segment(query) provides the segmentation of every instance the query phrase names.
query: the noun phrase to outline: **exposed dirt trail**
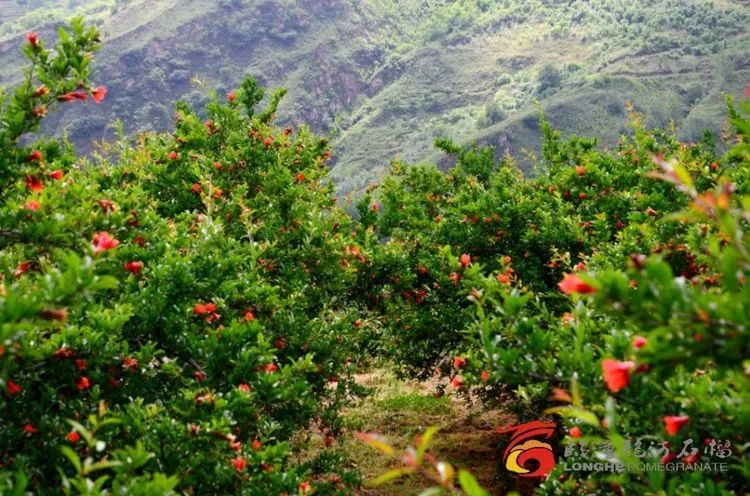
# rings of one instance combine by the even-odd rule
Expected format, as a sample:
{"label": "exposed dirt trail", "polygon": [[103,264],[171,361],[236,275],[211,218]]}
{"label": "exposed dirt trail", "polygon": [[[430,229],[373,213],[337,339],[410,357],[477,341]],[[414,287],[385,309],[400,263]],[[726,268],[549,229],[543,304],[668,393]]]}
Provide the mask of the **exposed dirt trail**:
{"label": "exposed dirt trail", "polygon": [[[360,423],[361,431],[376,432],[387,437],[396,448],[402,450],[414,443],[414,438],[430,426],[438,426],[440,430],[433,442],[430,452],[441,460],[449,462],[457,468],[468,468],[483,486],[493,494],[504,494],[516,488],[510,480],[500,480],[496,429],[498,425],[511,422],[512,418],[500,410],[482,411],[479,407],[473,408],[464,399],[448,393],[442,397],[435,397],[436,381],[418,382],[397,380],[390,372],[378,371],[357,376],[357,383],[373,390],[373,395],[347,410],[345,416]],[[394,466],[394,462],[358,440],[353,434],[349,434],[344,442],[346,451],[367,479],[371,480]],[[416,477],[409,477],[383,487],[362,489],[358,494],[362,496],[405,496],[416,495],[430,486],[430,481]]]}

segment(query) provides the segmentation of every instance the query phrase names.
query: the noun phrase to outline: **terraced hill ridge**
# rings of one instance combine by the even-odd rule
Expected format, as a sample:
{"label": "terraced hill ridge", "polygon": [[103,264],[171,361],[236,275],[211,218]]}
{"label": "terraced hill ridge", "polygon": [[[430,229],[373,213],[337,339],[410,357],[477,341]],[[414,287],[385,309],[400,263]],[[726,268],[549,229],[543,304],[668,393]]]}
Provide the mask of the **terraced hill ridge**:
{"label": "terraced hill ridge", "polygon": [[111,90],[104,109],[69,111],[49,124],[84,147],[105,135],[108,122],[120,118],[129,132],[170,128],[175,98],[201,104],[207,97],[207,88],[231,89],[245,73],[254,73],[265,86],[285,86],[289,91],[277,117],[286,124],[309,123],[315,130],[333,134],[335,149],[333,177],[342,193],[360,189],[384,172],[393,157],[412,162],[436,159],[433,142],[437,136],[495,144],[498,153],[512,152],[527,167],[538,140],[537,101],[555,126],[571,132],[598,136],[607,145],[627,130],[626,101],[645,114],[650,124],[664,126],[673,120],[683,138],[695,141],[724,118],[723,93],[739,94],[750,75],[750,3],[738,0],[610,0],[549,2],[541,0],[466,0],[454,1],[390,0],[305,0],[66,0],[5,0],[3,12],[26,13],[19,17],[3,15],[0,26],[0,84],[8,85],[20,76],[6,68],[17,67],[18,45],[30,28],[48,36],[59,22],[79,12],[99,25],[106,44],[97,61],[97,78]]}

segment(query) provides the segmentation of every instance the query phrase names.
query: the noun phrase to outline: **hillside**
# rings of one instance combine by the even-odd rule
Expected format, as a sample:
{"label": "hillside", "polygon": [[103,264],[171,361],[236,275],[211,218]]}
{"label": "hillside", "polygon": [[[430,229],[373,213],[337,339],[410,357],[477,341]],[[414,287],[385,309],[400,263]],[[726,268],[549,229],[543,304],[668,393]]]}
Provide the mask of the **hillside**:
{"label": "hillside", "polygon": [[16,1],[15,15],[0,21],[0,85],[17,80],[18,47],[27,29],[46,33],[75,13],[83,13],[99,26],[106,44],[97,61],[95,78],[108,86],[111,96],[101,109],[70,111],[47,124],[84,147],[102,136],[106,123],[122,118],[128,131],[170,128],[172,102],[179,97],[195,104],[205,101],[207,88],[231,89],[247,73],[255,74],[263,85],[287,87],[289,94],[278,111],[281,123],[309,123],[315,131],[333,134],[335,147],[333,178],[342,192],[360,189],[385,171],[394,156],[412,163],[435,158],[433,140],[442,134],[462,142],[478,140],[524,159],[524,150],[535,151],[539,136],[535,104],[538,100],[553,124],[568,131],[596,135],[605,143],[613,143],[626,128],[626,100],[647,116],[647,123],[663,126],[674,120],[683,139],[699,140],[705,128],[715,128],[724,116],[722,92],[739,93],[750,76],[749,32],[750,6],[746,1],[661,0],[657,1],[479,1],[311,0],[304,3],[286,0],[129,0]]}

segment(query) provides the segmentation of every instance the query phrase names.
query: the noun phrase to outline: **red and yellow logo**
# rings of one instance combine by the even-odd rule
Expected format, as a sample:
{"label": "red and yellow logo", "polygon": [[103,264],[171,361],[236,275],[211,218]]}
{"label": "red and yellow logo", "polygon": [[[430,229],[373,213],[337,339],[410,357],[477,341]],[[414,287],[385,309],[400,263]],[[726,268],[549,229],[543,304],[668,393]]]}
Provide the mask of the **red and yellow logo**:
{"label": "red and yellow logo", "polygon": [[503,454],[503,460],[507,469],[521,477],[545,477],[551,472],[555,465],[555,460],[552,446],[547,441],[555,434],[556,423],[535,421],[499,430],[498,433],[513,433],[510,441]]}

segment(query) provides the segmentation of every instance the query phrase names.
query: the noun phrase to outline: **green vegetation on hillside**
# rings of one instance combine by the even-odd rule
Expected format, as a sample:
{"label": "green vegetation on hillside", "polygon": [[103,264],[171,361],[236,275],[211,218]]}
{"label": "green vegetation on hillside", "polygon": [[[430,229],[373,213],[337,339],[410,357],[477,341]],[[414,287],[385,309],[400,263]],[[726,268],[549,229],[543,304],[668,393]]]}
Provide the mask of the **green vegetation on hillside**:
{"label": "green vegetation on hillside", "polygon": [[367,1],[317,0],[302,2],[279,0],[168,1],[162,0],[120,2],[93,0],[86,2],[50,2],[18,19],[0,26],[0,83],[14,81],[17,39],[29,28],[44,32],[78,10],[96,21],[106,42],[98,69],[108,76],[111,99],[101,112],[67,111],[64,119],[52,119],[47,130],[66,131],[79,146],[101,137],[106,124],[116,117],[123,120],[129,132],[166,128],[172,123],[172,105],[178,97],[200,107],[207,101],[207,87],[226,91],[250,72],[264,84],[287,87],[290,95],[279,108],[281,123],[308,123],[318,132],[333,133],[335,149],[333,178],[340,192],[359,190],[387,171],[389,160],[397,156],[409,162],[438,159],[431,145],[437,136],[494,145],[499,153],[513,152],[527,165],[522,149],[534,150],[540,136],[534,103],[539,100],[552,123],[571,132],[596,133],[604,144],[613,145],[624,130],[625,103],[631,101],[651,125],[666,126],[674,119],[681,137],[696,142],[706,128],[723,130],[723,92],[738,94],[750,73],[748,54],[750,11],[743,1],[610,0],[549,2],[539,0]]}

